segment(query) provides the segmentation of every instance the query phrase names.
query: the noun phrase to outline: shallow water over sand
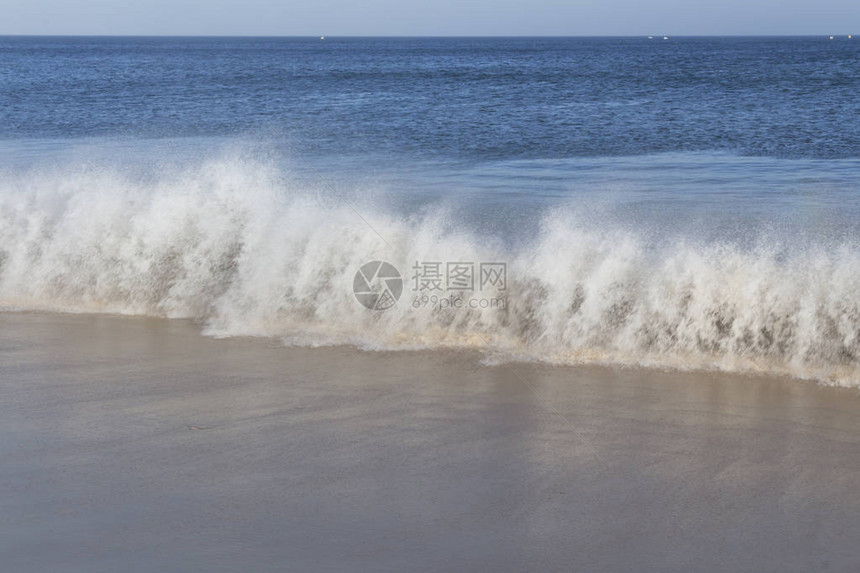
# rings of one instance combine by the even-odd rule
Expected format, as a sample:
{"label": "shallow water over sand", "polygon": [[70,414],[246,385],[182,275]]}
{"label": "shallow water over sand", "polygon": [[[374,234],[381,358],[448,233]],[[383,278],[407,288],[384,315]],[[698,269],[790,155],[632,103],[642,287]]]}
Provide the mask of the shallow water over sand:
{"label": "shallow water over sand", "polygon": [[860,503],[856,494],[860,471],[860,397],[856,391],[782,379],[618,369],[557,367],[538,364],[480,365],[480,355],[466,352],[363,352],[348,347],[286,348],[269,339],[207,339],[189,322],[91,315],[0,313],[0,516],[0,549],[7,571],[393,571],[494,571],[555,570],[602,571],[855,571],[860,565]]}

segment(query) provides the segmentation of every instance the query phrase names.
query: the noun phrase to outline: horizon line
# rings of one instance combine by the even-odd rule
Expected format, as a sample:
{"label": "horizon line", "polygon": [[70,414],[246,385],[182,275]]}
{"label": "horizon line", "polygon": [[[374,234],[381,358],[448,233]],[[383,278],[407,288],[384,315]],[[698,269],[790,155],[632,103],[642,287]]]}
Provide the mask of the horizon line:
{"label": "horizon line", "polygon": [[655,37],[696,38],[781,38],[848,37],[856,34],[843,32],[839,33],[770,34],[672,34],[666,33],[605,35],[579,34],[562,35],[550,34],[512,34],[508,35],[488,34],[477,34],[471,35],[449,34],[427,35],[420,34],[388,35],[352,34],[293,34],[281,35],[259,34],[82,34],[0,33],[0,38],[23,38],[27,37],[38,38],[256,38],[283,39],[331,38],[401,39],[409,38],[420,39],[438,39],[447,38],[456,39],[485,38],[560,38],[646,38]]}

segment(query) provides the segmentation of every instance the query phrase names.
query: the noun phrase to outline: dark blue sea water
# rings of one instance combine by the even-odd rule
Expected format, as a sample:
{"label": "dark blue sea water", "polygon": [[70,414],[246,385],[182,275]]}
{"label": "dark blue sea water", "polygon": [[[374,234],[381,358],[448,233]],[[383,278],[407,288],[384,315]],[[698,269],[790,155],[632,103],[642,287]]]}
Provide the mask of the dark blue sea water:
{"label": "dark blue sea water", "polygon": [[257,132],[285,137],[302,150],[318,153],[394,153],[462,160],[548,159],[704,151],[781,158],[856,158],[860,148],[860,40],[813,38],[674,38],[668,41],[640,39],[373,39],[1,38],[0,134],[4,139],[31,138],[235,136]]}
{"label": "dark blue sea water", "polygon": [[[490,352],[566,361],[597,361],[781,372],[854,384],[860,368],[860,40],[845,37],[749,38],[325,38],[76,38],[0,37],[0,304],[17,308],[82,309],[197,318],[219,333],[279,335],[294,340],[359,343],[374,346],[478,346]],[[512,273],[505,312],[421,313],[406,305],[369,317],[348,292],[356,266],[374,258],[392,261],[404,274],[417,260],[504,260]]]}
{"label": "dark blue sea water", "polygon": [[225,146],[261,147],[292,162],[293,171],[307,166],[334,180],[397,188],[401,194],[452,195],[492,202],[542,202],[580,194],[646,199],[643,209],[673,203],[698,210],[704,203],[734,203],[730,216],[789,206],[840,211],[856,205],[857,160],[860,154],[860,42],[842,38],[673,38],[667,41],[657,38],[552,38],[482,39],[150,38],[0,38],[0,139],[9,162],[37,160],[86,146],[96,156],[100,147],[115,159],[117,147],[128,151],[124,160],[136,160],[144,153],[205,155]]}

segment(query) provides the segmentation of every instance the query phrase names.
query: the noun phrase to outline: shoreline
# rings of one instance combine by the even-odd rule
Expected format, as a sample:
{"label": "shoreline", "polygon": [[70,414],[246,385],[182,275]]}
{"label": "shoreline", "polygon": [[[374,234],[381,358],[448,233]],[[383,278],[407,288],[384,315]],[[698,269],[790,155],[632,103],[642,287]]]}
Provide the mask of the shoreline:
{"label": "shoreline", "polygon": [[860,467],[860,396],[856,389],[822,386],[807,381],[748,375],[530,363],[481,364],[479,353],[466,351],[366,351],[349,347],[286,347],[272,339],[204,337],[191,321],[119,316],[0,312],[0,429],[5,437],[0,443],[0,547],[10,571],[230,571],[243,570],[516,571],[529,569],[609,571],[854,570],[860,563],[860,504],[855,493]]}
{"label": "shoreline", "polygon": [[[100,319],[171,323],[194,331],[198,336],[218,341],[252,342],[290,350],[359,352],[383,356],[404,354],[418,356],[438,354],[449,357],[454,356],[474,362],[481,367],[500,368],[527,365],[566,370],[593,371],[611,376],[615,373],[636,372],[651,375],[681,376],[695,378],[702,376],[723,378],[740,382],[746,380],[756,383],[805,384],[844,391],[860,396],[860,381],[849,383],[843,378],[816,378],[811,375],[792,374],[786,369],[768,370],[751,366],[735,369],[711,365],[706,361],[699,361],[701,365],[679,366],[662,357],[649,358],[646,363],[615,362],[610,359],[589,359],[578,362],[573,359],[544,357],[522,353],[514,354],[506,350],[464,347],[455,345],[430,347],[421,346],[385,347],[374,347],[362,342],[327,342],[310,339],[304,342],[295,342],[300,337],[275,334],[223,334],[209,329],[201,319],[181,318],[89,310],[62,310],[8,306],[0,308],[0,316],[7,315],[46,317],[78,317],[93,320]],[[690,358],[691,365],[697,361]]]}

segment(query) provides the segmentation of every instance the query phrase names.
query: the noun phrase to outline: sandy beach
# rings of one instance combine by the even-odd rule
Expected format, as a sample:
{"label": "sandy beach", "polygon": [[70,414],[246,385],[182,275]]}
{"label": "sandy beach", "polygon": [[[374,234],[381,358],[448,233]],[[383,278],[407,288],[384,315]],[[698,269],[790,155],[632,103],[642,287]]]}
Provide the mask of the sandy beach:
{"label": "sandy beach", "polygon": [[804,381],[709,374],[518,364],[485,367],[477,354],[461,352],[365,352],[350,348],[288,348],[271,339],[208,339],[190,322],[108,316],[5,313],[0,314],[0,551],[5,572],[209,571],[856,571],[860,566],[860,454],[860,398],[856,390],[821,387]]}

